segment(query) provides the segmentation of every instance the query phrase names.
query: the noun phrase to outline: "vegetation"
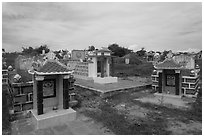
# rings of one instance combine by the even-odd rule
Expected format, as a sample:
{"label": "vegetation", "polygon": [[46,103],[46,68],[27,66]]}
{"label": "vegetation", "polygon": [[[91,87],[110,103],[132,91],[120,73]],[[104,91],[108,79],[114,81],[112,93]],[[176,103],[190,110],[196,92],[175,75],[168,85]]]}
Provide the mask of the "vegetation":
{"label": "vegetation", "polygon": [[22,54],[19,52],[13,52],[11,53],[3,53],[2,55],[3,59],[6,63],[6,65],[7,67],[11,65],[12,66],[14,67],[15,65],[15,59],[20,55]]}
{"label": "vegetation", "polygon": [[139,76],[144,77],[151,76],[152,72],[154,68],[152,63],[144,63],[142,64],[138,64],[140,65],[134,64],[115,64],[114,67],[115,71],[114,69],[115,73],[114,71],[115,76],[121,77],[126,76]]}
{"label": "vegetation", "polygon": [[141,56],[145,56],[146,51],[144,47],[142,48],[140,48],[142,49],[136,52],[138,55],[138,56],[143,57]]}
{"label": "vegetation", "polygon": [[[169,121],[174,123],[179,122],[186,124],[188,124],[193,121],[198,122],[202,122],[202,116],[200,116],[201,113],[199,111],[199,115],[193,112],[191,109],[189,110],[173,108],[173,107],[169,108],[165,106],[158,105],[149,103],[143,103],[133,99],[141,98],[151,93],[145,93],[140,90],[134,90],[126,92],[121,92],[114,96],[103,99],[101,99],[90,91],[79,88],[76,89],[77,93],[81,98],[81,105],[78,106],[77,110],[82,113],[88,117],[90,117],[98,122],[102,123],[103,125],[113,132],[118,135],[125,135],[123,134],[132,135],[161,135],[165,135],[172,134],[171,130],[168,130]],[[144,117],[138,117],[133,114],[133,118],[129,119],[128,110],[124,109],[124,111],[120,110],[115,107],[121,104],[125,104],[125,108],[136,106],[149,110]],[[185,134],[191,133],[196,134],[201,134],[201,131],[189,131]],[[179,125],[174,125],[177,126]]]}
{"label": "vegetation", "polygon": [[132,52],[133,51],[127,48],[121,47],[117,44],[115,43],[110,45],[109,44],[108,49],[112,51],[114,53],[111,55],[115,56],[122,57]]}
{"label": "vegetation", "polygon": [[88,47],[88,51],[94,51],[95,49],[95,47],[93,45]]}
{"label": "vegetation", "polygon": [[11,134],[11,125],[9,121],[9,113],[7,101],[7,91],[6,87],[3,86],[2,89],[2,134],[4,135]]}
{"label": "vegetation", "polygon": [[43,49],[45,52],[46,53],[48,53],[50,50],[47,45],[41,45],[40,47],[34,48],[30,47],[26,48],[22,47],[22,55],[27,55],[34,56],[42,54]]}

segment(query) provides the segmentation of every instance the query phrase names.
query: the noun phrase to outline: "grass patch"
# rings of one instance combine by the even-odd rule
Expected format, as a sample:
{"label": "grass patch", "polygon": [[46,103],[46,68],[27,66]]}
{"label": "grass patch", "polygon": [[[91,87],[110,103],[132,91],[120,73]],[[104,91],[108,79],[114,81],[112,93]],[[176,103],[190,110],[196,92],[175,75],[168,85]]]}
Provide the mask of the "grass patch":
{"label": "grass patch", "polygon": [[167,125],[166,124],[165,120],[160,117],[157,117],[157,116],[154,118],[151,117],[156,115],[154,114],[149,115],[147,119],[142,119],[132,122],[134,123],[129,123],[126,118],[127,118],[124,114],[120,114],[117,110],[111,107],[111,104],[107,103],[106,101],[102,101],[100,105],[99,106],[100,112],[98,112],[87,110],[83,112],[85,115],[94,119],[99,122],[101,122],[109,129],[116,134],[121,135],[150,135],[154,134],[161,135],[166,135],[171,133],[171,132],[166,130]]}
{"label": "grass patch", "polygon": [[[88,90],[79,89],[77,88],[76,90],[81,98],[81,105],[78,109],[82,110],[80,112],[96,121],[101,123],[115,134],[120,135],[154,135],[152,134],[161,135],[165,135],[172,134],[172,132],[168,130],[168,126],[169,122],[174,122],[178,121],[189,125],[192,121],[197,122],[202,122],[202,112],[194,113],[198,109],[192,110],[194,109],[187,110],[183,110],[176,108],[167,108],[167,107],[149,103],[143,103],[133,99],[140,98],[151,94],[147,92],[141,92],[141,90],[134,90],[126,92],[122,92],[118,94],[108,98],[102,99]],[[130,122],[128,113],[120,113],[124,111],[120,111],[114,107],[122,103],[124,103],[126,107],[138,106],[145,109],[149,110],[145,117],[136,117]],[[195,133],[200,135],[200,130],[199,133],[195,129]],[[190,133],[194,133],[194,131],[190,132]]]}
{"label": "grass patch", "polygon": [[140,76],[142,77],[151,76],[152,72],[154,68],[152,64],[153,63],[144,63],[142,64],[137,65],[135,64],[115,64],[114,66],[115,76],[119,77],[130,76]]}

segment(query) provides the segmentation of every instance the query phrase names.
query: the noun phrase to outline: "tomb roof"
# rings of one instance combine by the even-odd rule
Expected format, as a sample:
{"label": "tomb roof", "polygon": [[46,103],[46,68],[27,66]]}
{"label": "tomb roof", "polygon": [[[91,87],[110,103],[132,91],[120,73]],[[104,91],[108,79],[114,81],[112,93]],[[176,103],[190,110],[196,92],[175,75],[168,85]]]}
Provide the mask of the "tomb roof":
{"label": "tomb roof", "polygon": [[72,73],[72,71],[68,69],[65,65],[56,60],[47,60],[36,72],[35,70],[36,74],[41,75],[45,75],[60,74],[68,74]]}
{"label": "tomb roof", "polygon": [[182,65],[181,65],[175,61],[171,58],[168,58],[163,61],[164,62],[159,63],[156,65],[155,66],[156,69],[181,69],[182,67]]}

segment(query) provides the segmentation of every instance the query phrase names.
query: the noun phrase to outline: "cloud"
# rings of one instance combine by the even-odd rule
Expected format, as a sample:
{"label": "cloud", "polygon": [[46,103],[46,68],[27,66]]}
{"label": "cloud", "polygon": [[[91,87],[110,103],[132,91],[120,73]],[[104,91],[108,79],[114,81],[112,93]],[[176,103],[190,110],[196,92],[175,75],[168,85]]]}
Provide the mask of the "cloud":
{"label": "cloud", "polygon": [[52,50],[66,49],[70,50],[75,49],[84,49],[91,45],[93,45],[98,48],[114,43],[118,43],[120,46],[129,47],[136,50],[139,48],[144,47],[148,50],[163,50],[167,49],[178,50],[184,50],[188,48],[193,48],[202,49],[202,7],[201,3],[3,3],[2,15],[2,46],[8,51],[20,51],[22,46],[39,46],[42,44],[47,44]]}
{"label": "cloud", "polygon": [[144,48],[143,47],[137,44],[132,44],[134,45],[129,45],[131,46],[127,47],[135,52],[142,49],[140,48]]}
{"label": "cloud", "polygon": [[197,53],[201,50],[200,49],[190,48],[189,49],[181,51],[178,52],[184,52]]}

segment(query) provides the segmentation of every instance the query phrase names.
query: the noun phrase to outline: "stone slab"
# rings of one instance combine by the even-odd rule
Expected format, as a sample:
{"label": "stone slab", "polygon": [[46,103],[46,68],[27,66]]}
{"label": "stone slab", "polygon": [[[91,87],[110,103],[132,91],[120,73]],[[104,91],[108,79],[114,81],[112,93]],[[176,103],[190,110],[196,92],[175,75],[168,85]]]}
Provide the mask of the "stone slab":
{"label": "stone slab", "polygon": [[52,111],[47,112],[41,115],[37,115],[37,110],[31,110],[32,115],[33,115],[32,119],[36,129],[42,129],[55,126],[63,124],[76,119],[76,111],[72,110],[74,109],[68,108],[70,109],[64,109],[60,110]]}

